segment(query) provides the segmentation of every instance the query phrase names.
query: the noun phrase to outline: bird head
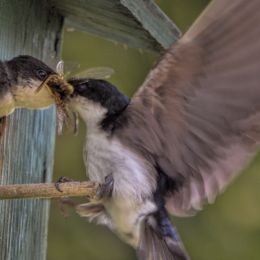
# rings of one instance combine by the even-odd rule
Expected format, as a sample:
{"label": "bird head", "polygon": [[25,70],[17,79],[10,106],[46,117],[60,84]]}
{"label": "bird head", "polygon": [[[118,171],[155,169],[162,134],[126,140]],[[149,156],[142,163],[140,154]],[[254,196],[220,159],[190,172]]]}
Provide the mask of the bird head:
{"label": "bird head", "polygon": [[116,116],[122,112],[126,108],[129,103],[129,98],[120,92],[115,86],[108,82],[104,80],[94,79],[72,79],[67,82],[74,87],[74,91],[70,99],[70,105],[72,109],[78,112],[82,118],[89,126],[98,124],[107,118]]}
{"label": "bird head", "polygon": [[[0,96],[0,116],[5,116],[13,112],[15,108],[25,108],[34,109],[47,108],[55,103],[55,96],[52,92],[51,89],[57,85],[53,80],[46,82],[46,81],[51,75],[61,77],[55,71],[45,64],[39,60],[35,58],[30,56],[25,55],[16,57],[8,61],[2,62],[0,68],[1,81]],[[50,89],[43,87],[39,87],[46,83]]]}

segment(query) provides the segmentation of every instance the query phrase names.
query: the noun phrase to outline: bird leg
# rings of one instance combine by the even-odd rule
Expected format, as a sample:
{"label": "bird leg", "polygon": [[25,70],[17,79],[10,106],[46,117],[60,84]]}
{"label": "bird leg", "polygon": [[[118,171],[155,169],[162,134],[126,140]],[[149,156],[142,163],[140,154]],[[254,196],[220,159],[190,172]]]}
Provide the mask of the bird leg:
{"label": "bird leg", "polygon": [[70,178],[65,176],[61,176],[58,180],[59,181],[56,181],[54,185],[55,185],[55,187],[59,192],[63,192],[60,188],[60,184],[63,183],[70,182],[74,182],[74,180]]}
{"label": "bird leg", "polygon": [[114,183],[113,175],[111,174],[110,174],[105,177],[105,181],[104,183],[99,185],[97,189],[96,194],[94,198],[94,199],[98,201],[101,200],[110,198],[112,196]]}
{"label": "bird leg", "polygon": [[[105,211],[104,206],[100,203],[89,203],[81,204],[74,202],[72,199],[65,197],[58,199],[59,206],[64,216],[67,216],[67,209],[70,208],[74,210],[81,216],[85,217],[89,217],[91,220],[98,217],[99,216]],[[60,185],[61,183],[74,182],[74,180],[68,177],[64,176],[61,176],[55,184],[56,189],[60,192],[62,192]],[[92,198],[87,198],[90,199]]]}
{"label": "bird leg", "polygon": [[[114,182],[113,176],[114,175],[110,174],[105,177],[105,182],[101,184],[97,187],[96,193],[93,198],[89,198],[89,199],[93,199],[96,201],[102,200],[103,199],[107,199],[111,197],[113,192]],[[55,184],[56,189],[60,192],[62,192],[60,185],[62,183],[70,182],[74,182],[74,180],[68,177],[64,176],[61,176]]]}
{"label": "bird leg", "polygon": [[[105,208],[103,204],[103,200],[111,197],[112,196],[114,181],[112,174],[105,177],[105,182],[99,185],[95,194],[94,197],[88,197],[89,200],[93,200],[90,202],[81,204],[77,203],[72,200],[68,198],[63,198],[59,199],[59,202],[61,210],[66,217],[66,208],[71,208],[77,212],[81,217],[87,217],[91,221],[95,220],[98,224],[102,224],[107,225],[113,229],[114,225]],[[62,191],[59,186],[60,183],[75,181],[70,178],[64,176],[59,178],[55,185],[56,189],[61,192]]]}
{"label": "bird leg", "polygon": [[[63,197],[58,199],[58,205],[61,211],[64,216],[68,216],[67,209],[70,208],[75,209],[78,204],[71,199],[66,197]],[[55,187],[59,192],[63,192],[61,188],[60,189],[60,184],[63,183],[69,182],[73,182],[74,180],[70,178],[65,176],[61,176],[55,183]]]}
{"label": "bird leg", "polygon": [[[83,217],[87,217],[91,220],[101,215],[105,212],[105,209],[102,203],[96,202],[92,202],[81,204],[77,203],[72,200],[68,198],[61,198],[59,201],[62,207],[62,211],[64,212],[64,206],[74,209],[79,215]],[[68,177],[63,176],[58,179],[58,180],[55,184],[56,189],[61,192],[63,191],[60,189],[59,184],[67,182],[70,182],[75,181]],[[107,190],[105,183],[104,186],[100,185],[97,192],[98,196],[98,198],[106,194]],[[95,199],[96,197],[97,195],[95,195]],[[108,178],[107,181],[108,183]]]}

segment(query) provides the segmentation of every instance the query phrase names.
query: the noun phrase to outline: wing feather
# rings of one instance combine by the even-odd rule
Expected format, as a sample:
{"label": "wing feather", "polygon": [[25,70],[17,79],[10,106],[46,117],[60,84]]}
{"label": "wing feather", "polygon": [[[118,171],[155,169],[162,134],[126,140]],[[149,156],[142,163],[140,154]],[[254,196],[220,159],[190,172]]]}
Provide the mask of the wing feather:
{"label": "wing feather", "polygon": [[254,155],[256,151],[259,138],[260,123],[259,119],[260,113],[260,0],[213,0],[199,18],[185,35],[164,54],[135,95],[125,112],[128,118],[127,126],[122,132],[122,140],[130,144],[153,164],[158,164],[165,174],[178,185],[167,193],[167,209],[172,213],[178,215],[189,215],[202,208],[203,203],[212,201],[241,170]]}

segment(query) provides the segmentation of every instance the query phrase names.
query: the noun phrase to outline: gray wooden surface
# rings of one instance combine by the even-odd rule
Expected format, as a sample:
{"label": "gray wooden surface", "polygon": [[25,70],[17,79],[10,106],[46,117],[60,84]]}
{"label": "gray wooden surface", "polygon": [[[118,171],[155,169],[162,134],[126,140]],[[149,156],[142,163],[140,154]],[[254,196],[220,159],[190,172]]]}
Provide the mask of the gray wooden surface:
{"label": "gray wooden surface", "polygon": [[80,0],[51,0],[51,2],[56,9],[67,18],[66,20],[69,25],[78,29],[118,42],[124,43],[131,47],[146,49],[157,52],[168,47],[179,38],[180,32],[176,26],[158,7],[152,0]]}
{"label": "gray wooden surface", "polygon": [[[0,184],[44,182],[51,180],[55,134],[55,114],[54,107],[44,111],[40,111],[18,110],[10,117],[4,138],[2,138],[0,148],[0,160],[1,164],[0,179]],[[62,24],[62,19],[52,10],[47,7],[46,1],[30,0],[0,0],[0,59],[8,59],[20,54],[27,54],[32,55],[41,59],[48,63],[53,63],[59,53],[60,32]],[[47,200],[29,199],[25,200],[0,201],[0,260],[41,260],[46,259],[47,236],[49,203]]]}

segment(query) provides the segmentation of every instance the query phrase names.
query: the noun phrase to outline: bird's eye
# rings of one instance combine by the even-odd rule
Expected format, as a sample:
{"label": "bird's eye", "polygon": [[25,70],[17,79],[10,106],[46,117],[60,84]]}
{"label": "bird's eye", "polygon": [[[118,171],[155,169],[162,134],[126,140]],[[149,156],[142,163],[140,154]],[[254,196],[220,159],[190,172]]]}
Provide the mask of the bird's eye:
{"label": "bird's eye", "polygon": [[36,72],[37,76],[40,80],[44,80],[46,78],[47,74],[47,72],[46,71],[42,69],[38,69]]}
{"label": "bird's eye", "polygon": [[82,85],[82,83],[77,86],[77,90],[80,92],[82,92],[86,90],[86,87],[87,85],[83,83]]}

